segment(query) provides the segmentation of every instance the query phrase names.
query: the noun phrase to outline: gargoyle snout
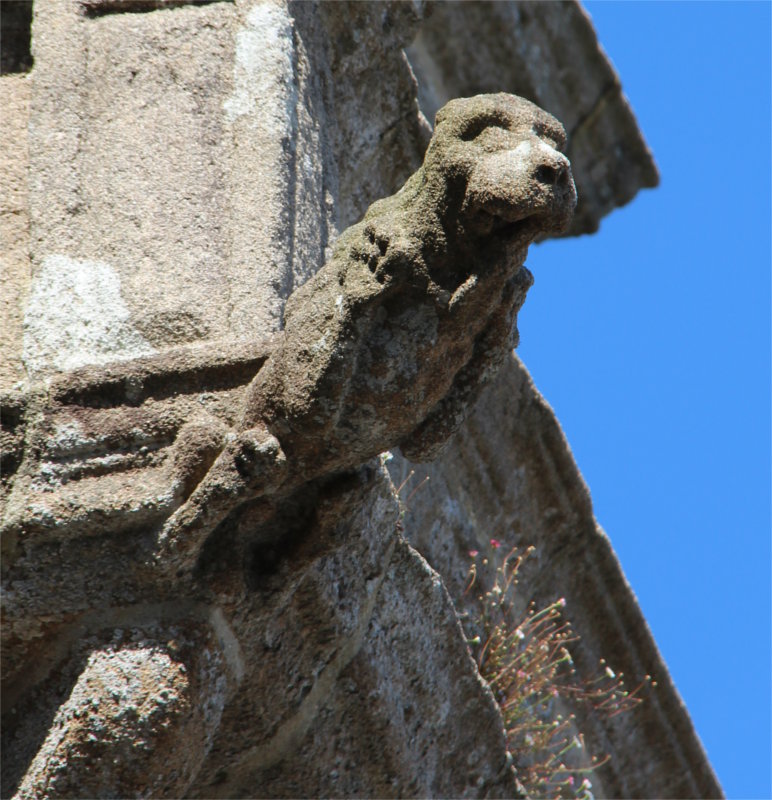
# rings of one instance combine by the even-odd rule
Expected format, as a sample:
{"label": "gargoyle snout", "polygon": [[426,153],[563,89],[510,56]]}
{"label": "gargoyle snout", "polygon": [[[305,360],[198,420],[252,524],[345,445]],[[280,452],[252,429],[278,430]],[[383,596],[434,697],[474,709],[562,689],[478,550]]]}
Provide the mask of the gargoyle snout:
{"label": "gargoyle snout", "polygon": [[464,209],[482,230],[492,224],[491,217],[507,223],[517,222],[529,218],[539,218],[539,226],[544,232],[563,229],[568,223],[576,204],[576,193],[569,160],[562,153],[538,136],[528,136],[512,148],[487,154],[479,160],[472,172],[467,188]]}
{"label": "gargoyle snout", "polygon": [[563,187],[567,188],[571,177],[570,165],[567,158],[559,153],[555,154],[560,157],[552,159],[550,163],[545,163],[540,165],[535,168],[533,176],[535,181],[554,187]]}
{"label": "gargoyle snout", "polygon": [[534,212],[538,213],[543,208],[551,218],[547,227],[556,231],[563,230],[569,222],[577,203],[577,194],[568,158],[560,152],[541,141],[537,152],[537,158],[532,175],[532,180],[536,187]]}
{"label": "gargoyle snout", "polygon": [[544,211],[561,216],[572,213],[576,203],[576,193],[569,160],[565,155],[540,138],[534,137],[525,140],[506,154],[506,165],[502,171],[502,178],[508,181],[519,195],[520,213],[525,216]]}

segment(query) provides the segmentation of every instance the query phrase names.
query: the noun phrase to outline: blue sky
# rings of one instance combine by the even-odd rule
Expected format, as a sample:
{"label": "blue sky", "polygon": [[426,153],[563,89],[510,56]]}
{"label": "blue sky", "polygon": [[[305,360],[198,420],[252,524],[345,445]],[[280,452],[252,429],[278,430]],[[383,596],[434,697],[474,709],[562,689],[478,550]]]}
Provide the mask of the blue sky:
{"label": "blue sky", "polygon": [[767,2],[586,2],[602,44],[615,66],[661,172],[661,187],[640,193],[632,203],[604,219],[598,234],[532,247],[528,263],[537,280],[519,317],[520,354],[560,420],[593,497],[597,518],[609,535],[729,799],[772,797],[770,778],[770,570],[770,55],[771,5]]}

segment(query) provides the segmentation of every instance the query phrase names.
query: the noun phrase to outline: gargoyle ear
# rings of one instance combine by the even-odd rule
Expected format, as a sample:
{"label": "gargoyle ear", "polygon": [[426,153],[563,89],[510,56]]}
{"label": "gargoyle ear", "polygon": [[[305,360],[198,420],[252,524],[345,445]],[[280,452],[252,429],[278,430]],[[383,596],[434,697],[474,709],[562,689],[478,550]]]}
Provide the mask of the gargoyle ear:
{"label": "gargoyle ear", "polygon": [[449,101],[441,108],[436,112],[434,125],[435,129],[442,124],[449,122],[457,124],[469,115],[468,106],[470,102],[470,98],[456,98]]}
{"label": "gargoyle ear", "polygon": [[446,121],[447,117],[451,115],[450,102],[437,111],[435,115],[434,126],[435,129],[444,122]]}

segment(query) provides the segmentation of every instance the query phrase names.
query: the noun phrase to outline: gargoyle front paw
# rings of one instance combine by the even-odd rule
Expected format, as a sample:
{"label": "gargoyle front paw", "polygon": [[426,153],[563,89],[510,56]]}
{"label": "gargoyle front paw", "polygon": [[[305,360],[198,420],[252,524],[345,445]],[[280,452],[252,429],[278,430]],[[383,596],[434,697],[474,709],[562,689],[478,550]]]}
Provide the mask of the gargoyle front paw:
{"label": "gargoyle front paw", "polygon": [[240,432],[228,443],[189,498],[169,519],[159,538],[157,557],[160,566],[185,571],[194,565],[206,539],[225,518],[232,511],[241,503],[276,491],[285,479],[287,472],[287,461],[279,442],[266,428],[257,427]]}
{"label": "gargoyle front paw", "polygon": [[286,471],[286,458],[278,440],[265,429],[253,428],[238,434],[226,449],[233,452],[233,466],[248,487],[256,489],[260,487],[262,495],[279,487]]}

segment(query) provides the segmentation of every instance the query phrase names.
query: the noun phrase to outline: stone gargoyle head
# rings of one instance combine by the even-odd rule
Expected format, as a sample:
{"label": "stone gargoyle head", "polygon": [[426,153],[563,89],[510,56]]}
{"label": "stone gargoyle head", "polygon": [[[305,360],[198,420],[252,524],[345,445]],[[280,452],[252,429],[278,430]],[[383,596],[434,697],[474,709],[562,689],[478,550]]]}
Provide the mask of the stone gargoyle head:
{"label": "stone gargoyle head", "polygon": [[570,221],[577,199],[569,162],[561,151],[567,142],[563,126],[552,116],[527,100],[510,94],[501,93],[451,100],[436,115],[434,134],[426,153],[422,170],[427,192],[435,201],[443,194],[446,202],[445,215],[453,218],[460,236],[469,239],[492,236],[503,239],[525,241],[563,231]]}

